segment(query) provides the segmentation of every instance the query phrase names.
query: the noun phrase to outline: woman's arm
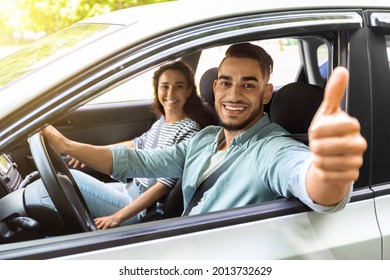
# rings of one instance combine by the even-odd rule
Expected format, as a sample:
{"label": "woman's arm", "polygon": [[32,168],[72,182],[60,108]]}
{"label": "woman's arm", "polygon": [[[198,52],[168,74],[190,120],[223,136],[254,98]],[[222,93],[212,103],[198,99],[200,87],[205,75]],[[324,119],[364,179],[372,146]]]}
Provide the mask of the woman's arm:
{"label": "woman's arm", "polygon": [[144,193],[131,203],[114,214],[110,216],[100,217],[95,219],[95,222],[98,229],[106,229],[119,226],[123,222],[139,213],[141,211],[147,208],[158,201],[162,197],[171,189],[160,182],[158,182],[151,187]]}

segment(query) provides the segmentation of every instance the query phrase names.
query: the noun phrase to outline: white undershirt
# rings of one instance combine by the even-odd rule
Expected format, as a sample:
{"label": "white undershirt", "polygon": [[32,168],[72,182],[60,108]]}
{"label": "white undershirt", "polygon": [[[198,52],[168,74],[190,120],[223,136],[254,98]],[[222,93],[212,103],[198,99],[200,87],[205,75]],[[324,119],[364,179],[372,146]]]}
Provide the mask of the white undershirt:
{"label": "white undershirt", "polygon": [[[197,181],[197,185],[201,185],[199,184],[202,182],[218,168],[224,161],[227,150],[221,150],[219,151],[218,151],[211,157],[210,162],[208,166],[201,176],[199,177]],[[226,141],[222,141],[219,145],[219,146],[223,144]]]}

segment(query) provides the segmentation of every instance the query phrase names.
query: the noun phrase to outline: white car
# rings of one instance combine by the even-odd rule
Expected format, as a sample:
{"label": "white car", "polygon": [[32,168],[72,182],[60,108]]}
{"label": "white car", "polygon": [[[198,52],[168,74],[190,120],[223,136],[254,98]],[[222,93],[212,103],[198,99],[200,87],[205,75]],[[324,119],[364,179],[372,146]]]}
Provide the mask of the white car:
{"label": "white car", "polygon": [[[182,259],[360,259],[371,260],[390,259],[390,174],[387,162],[390,154],[390,129],[387,123],[390,118],[390,3],[386,1],[296,1],[293,7],[289,1],[197,1],[170,2],[125,9],[82,21],[66,29],[38,41],[0,60],[0,198],[0,259]],[[264,47],[275,59],[275,71],[272,77],[276,95],[287,85],[293,83],[311,84],[323,89],[333,69],[338,65],[348,67],[350,80],[343,108],[360,121],[368,145],[359,179],[355,184],[351,200],[343,210],[332,214],[321,214],[313,212],[297,199],[280,199],[261,204],[187,217],[180,217],[180,199],[168,204],[162,220],[98,231],[77,188],[65,179],[69,171],[59,156],[46,151],[46,144],[36,131],[50,123],[72,140],[101,145],[132,139],[148,129],[155,119],[150,110],[152,90],[149,86],[152,72],[162,64],[172,60],[184,60],[194,67],[202,96],[212,89],[203,83],[202,75],[209,69],[217,67],[226,47],[234,42],[250,41]],[[283,115],[290,119],[305,110],[317,110],[313,102],[298,110],[296,103],[287,103]],[[91,170],[85,170],[103,181],[111,179]],[[289,131],[304,141],[306,131]],[[33,183],[39,174],[46,183],[39,185]],[[274,117],[271,104],[270,117]]]}

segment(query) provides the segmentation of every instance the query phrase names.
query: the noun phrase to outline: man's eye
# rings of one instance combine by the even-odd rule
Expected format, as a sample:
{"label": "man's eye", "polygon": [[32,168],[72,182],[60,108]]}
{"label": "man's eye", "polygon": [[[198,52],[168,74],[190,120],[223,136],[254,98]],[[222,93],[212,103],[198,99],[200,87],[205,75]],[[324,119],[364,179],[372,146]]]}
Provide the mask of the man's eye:
{"label": "man's eye", "polygon": [[227,82],[221,81],[220,85],[224,87],[228,87],[230,84],[231,83]]}
{"label": "man's eye", "polygon": [[244,84],[244,88],[251,88],[249,89],[254,88],[256,87],[252,84]]}

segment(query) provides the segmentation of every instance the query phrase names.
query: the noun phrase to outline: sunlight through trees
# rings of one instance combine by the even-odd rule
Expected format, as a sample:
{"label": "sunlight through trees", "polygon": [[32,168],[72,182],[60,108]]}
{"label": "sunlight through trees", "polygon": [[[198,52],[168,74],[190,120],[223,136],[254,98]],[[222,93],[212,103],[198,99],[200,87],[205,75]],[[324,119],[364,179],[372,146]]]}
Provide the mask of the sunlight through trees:
{"label": "sunlight through trees", "polygon": [[0,44],[12,44],[32,41],[60,30],[82,19],[116,10],[134,6],[143,5],[160,2],[167,2],[173,0],[0,0]]}

